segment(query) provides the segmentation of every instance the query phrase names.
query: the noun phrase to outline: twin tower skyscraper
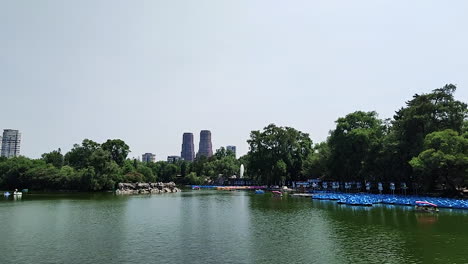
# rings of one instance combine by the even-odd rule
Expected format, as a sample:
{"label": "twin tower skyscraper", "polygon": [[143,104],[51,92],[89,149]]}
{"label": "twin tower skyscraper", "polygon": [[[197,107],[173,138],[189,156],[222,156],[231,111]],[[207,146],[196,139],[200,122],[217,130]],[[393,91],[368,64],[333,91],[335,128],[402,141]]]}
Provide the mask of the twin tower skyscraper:
{"label": "twin tower skyscraper", "polygon": [[[195,158],[194,141],[193,133],[183,133],[183,139],[181,155],[182,159],[186,161],[194,161]],[[202,130],[200,133],[199,151],[198,149],[197,157],[203,156],[207,157],[211,157],[213,154],[211,138],[211,132],[208,130]]]}

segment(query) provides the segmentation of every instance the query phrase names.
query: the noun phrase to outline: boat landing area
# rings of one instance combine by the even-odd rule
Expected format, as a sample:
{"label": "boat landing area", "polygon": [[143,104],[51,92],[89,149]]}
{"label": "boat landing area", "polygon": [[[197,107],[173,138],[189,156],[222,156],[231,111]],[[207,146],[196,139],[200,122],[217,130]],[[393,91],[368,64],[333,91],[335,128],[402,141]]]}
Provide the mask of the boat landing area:
{"label": "boat landing area", "polygon": [[295,193],[293,194],[292,195],[292,196],[299,197],[311,197],[315,195],[311,193]]}

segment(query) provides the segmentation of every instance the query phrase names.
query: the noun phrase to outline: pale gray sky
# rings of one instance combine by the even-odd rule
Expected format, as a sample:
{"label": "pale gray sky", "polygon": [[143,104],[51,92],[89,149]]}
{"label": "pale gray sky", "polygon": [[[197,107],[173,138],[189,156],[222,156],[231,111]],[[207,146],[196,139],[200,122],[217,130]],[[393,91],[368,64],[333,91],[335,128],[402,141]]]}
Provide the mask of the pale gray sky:
{"label": "pale gray sky", "polygon": [[53,1],[39,0],[0,0],[0,128],[20,129],[23,135],[21,154],[33,157],[60,147],[66,151],[86,137],[101,142],[109,138],[121,138],[131,146],[131,156],[139,156],[145,152],[154,152],[158,159],[166,159],[167,155],[180,155],[183,131],[194,132],[197,151],[200,129],[211,129],[214,148],[236,144],[239,155],[248,152],[247,140],[251,130],[258,130],[271,123],[283,126],[291,126],[308,133],[315,142],[323,141],[337,118],[355,110],[377,111],[381,118],[392,117],[394,112],[416,93],[423,93],[450,83],[458,84],[457,99],[468,101],[468,1],[444,1],[370,0],[344,1],[206,0],[128,1],[106,0]]}

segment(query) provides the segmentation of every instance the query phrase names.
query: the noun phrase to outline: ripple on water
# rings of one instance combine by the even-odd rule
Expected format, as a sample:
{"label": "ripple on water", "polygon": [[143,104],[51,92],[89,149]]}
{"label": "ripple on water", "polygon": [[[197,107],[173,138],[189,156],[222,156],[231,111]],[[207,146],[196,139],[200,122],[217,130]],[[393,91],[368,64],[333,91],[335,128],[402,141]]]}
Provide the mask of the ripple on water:
{"label": "ripple on water", "polygon": [[86,194],[55,197],[30,198],[18,203],[10,201],[0,203],[0,263],[9,263],[13,260],[18,263],[244,263],[276,263],[285,261],[289,263],[461,263],[468,258],[464,245],[468,244],[467,214],[445,211],[436,216],[414,214],[411,208],[395,206],[351,207],[330,202],[284,196],[281,200],[268,194],[260,195],[244,192],[192,191],[178,194],[118,197],[112,195],[86,198]]}

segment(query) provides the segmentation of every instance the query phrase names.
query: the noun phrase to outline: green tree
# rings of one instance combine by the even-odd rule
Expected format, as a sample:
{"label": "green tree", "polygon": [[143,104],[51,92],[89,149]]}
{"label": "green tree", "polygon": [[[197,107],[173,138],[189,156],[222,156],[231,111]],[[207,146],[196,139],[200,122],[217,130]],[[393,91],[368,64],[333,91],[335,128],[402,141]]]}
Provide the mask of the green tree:
{"label": "green tree", "polygon": [[186,177],[190,168],[189,169],[189,165],[188,162],[184,161],[183,160],[180,164],[180,169],[181,175],[182,177]]}
{"label": "green tree", "polygon": [[71,166],[76,169],[80,169],[85,168],[90,165],[89,164],[89,160],[93,152],[100,148],[99,144],[91,140],[87,139],[84,139],[81,145],[77,144],[75,144],[73,148],[67,153],[66,153],[64,158],[65,160],[65,164]]}
{"label": "green tree", "polygon": [[[294,180],[300,180],[305,178],[303,174],[303,166],[306,159],[312,152],[312,141],[307,134],[289,127],[278,127],[272,123],[262,131],[252,131],[248,141],[250,148],[248,155],[249,159],[249,171],[259,182],[269,184],[283,184],[285,179],[287,181]],[[284,173],[284,177],[278,176]]]}
{"label": "green tree", "polygon": [[81,179],[80,176],[72,167],[68,166],[62,166],[59,172],[61,181],[61,189],[74,190],[79,190],[80,188],[80,183]]}
{"label": "green tree", "polygon": [[60,175],[60,170],[50,164],[45,164],[41,166],[36,166],[31,168],[26,172],[25,176],[27,179],[27,183],[24,183],[23,188],[29,188],[38,190],[51,189],[61,189],[63,184]]}
{"label": "green tree", "polygon": [[102,148],[110,153],[113,160],[120,166],[122,166],[128,155],[130,151],[130,149],[128,145],[123,141],[119,139],[109,139],[104,143],[102,144]]}
{"label": "green tree", "polygon": [[235,153],[230,150],[228,150],[223,147],[219,148],[221,149],[217,149],[214,155],[215,159],[219,160],[225,157],[231,156],[235,158]]}
{"label": "green tree", "polygon": [[55,150],[49,153],[46,153],[42,154],[42,158],[47,164],[51,164],[56,167],[60,169],[63,165],[64,161],[64,157],[61,152],[61,151],[60,147],[58,150]]}
{"label": "green tree", "polygon": [[376,170],[375,159],[382,147],[382,143],[385,131],[382,121],[378,119],[376,112],[366,112],[358,111],[347,115],[343,118],[339,118],[336,122],[336,128],[331,133],[328,142],[330,154],[328,167],[330,171],[329,175],[332,179],[341,181],[370,180],[376,180],[375,177],[378,173]]}
{"label": "green tree", "polygon": [[418,156],[413,158],[409,163],[419,176],[423,178],[418,182],[423,183],[426,191],[433,189],[436,184],[441,184],[445,185],[449,193],[455,193],[458,187],[468,183],[468,133],[461,135],[450,129],[431,133],[426,136],[424,142],[423,150]]}
{"label": "green tree", "polygon": [[144,175],[140,173],[136,172],[129,172],[124,175],[124,182],[129,182],[133,183],[140,182],[144,182]]}
{"label": "green tree", "polygon": [[311,178],[330,178],[330,171],[328,165],[330,161],[330,149],[327,141],[314,145],[314,150],[307,158],[304,163],[303,174]]}
{"label": "green tree", "polygon": [[204,179],[202,177],[198,177],[196,173],[195,172],[191,172],[185,177],[184,178],[185,184],[196,185],[200,185],[204,183]]}
{"label": "green tree", "polygon": [[143,175],[144,177],[144,181],[147,182],[154,182],[156,181],[156,177],[151,169],[144,164],[139,164],[138,169],[137,167],[137,172]]}
{"label": "green tree", "polygon": [[29,181],[28,176],[26,173],[32,168],[39,165],[46,165],[42,160],[42,164],[36,164],[39,162],[35,162],[25,157],[20,156],[16,157],[10,158],[1,163],[0,164],[0,181],[2,185],[6,188],[10,189],[19,188],[17,189],[26,188],[29,186]]}
{"label": "green tree", "polygon": [[213,162],[215,174],[219,175],[220,174],[221,174],[226,177],[231,177],[229,176],[237,175],[240,165],[233,155],[229,155]]}
{"label": "green tree", "polygon": [[448,84],[441,88],[434,90],[428,94],[414,95],[412,100],[408,101],[405,107],[397,111],[392,122],[391,136],[394,146],[389,150],[394,153],[392,159],[388,162],[392,162],[397,165],[393,170],[393,173],[402,175],[404,180],[411,181],[411,177],[413,172],[409,162],[413,157],[418,156],[423,149],[424,140],[427,135],[433,132],[448,129],[461,133],[468,114],[467,104],[454,99],[454,94],[456,90],[456,85]]}

